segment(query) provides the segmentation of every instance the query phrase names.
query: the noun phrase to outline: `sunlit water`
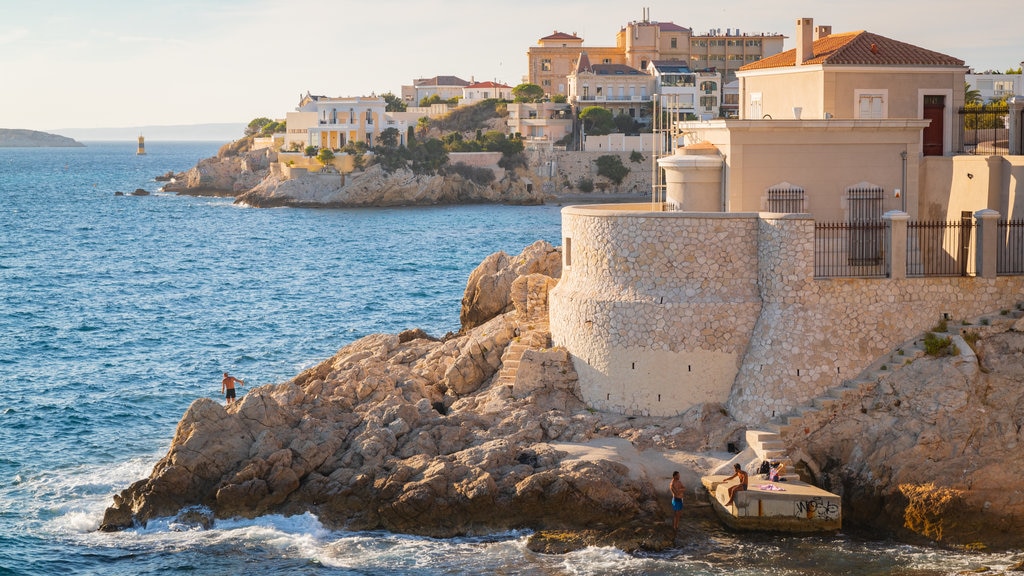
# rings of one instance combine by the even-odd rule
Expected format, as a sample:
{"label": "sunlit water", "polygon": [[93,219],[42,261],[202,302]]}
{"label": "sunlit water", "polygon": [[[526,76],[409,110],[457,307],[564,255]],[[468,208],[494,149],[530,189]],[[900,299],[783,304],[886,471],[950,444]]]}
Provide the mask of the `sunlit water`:
{"label": "sunlit water", "polygon": [[478,206],[349,210],[251,209],[234,206],[229,199],[182,197],[159,193],[143,197],[114,195],[142,188],[157,193],[156,175],[185,169],[216,151],[216,143],[147,143],[147,156],[136,156],[133,143],[92,143],[84,149],[0,149],[0,575],[11,574],[393,574],[944,574],[981,566],[1004,567],[1018,559],[1016,554],[970,555],[839,536],[811,538],[735,535],[722,529],[696,506],[690,509],[676,549],[662,554],[632,556],[613,549],[589,549],[563,556],[541,556],[525,550],[526,533],[502,533],[485,537],[439,540],[382,533],[350,533],[325,530],[313,515],[218,521],[210,531],[187,530],[168,521],[114,534],[95,531],[113,494],[146,475],[168,447],[178,419],[196,397],[219,397],[221,371],[230,371],[251,385],[283,381],[363,335],[419,327],[436,336],[457,329],[460,301],[468,273],[487,255],[500,250],[514,255],[538,238],[559,244],[559,207]]}

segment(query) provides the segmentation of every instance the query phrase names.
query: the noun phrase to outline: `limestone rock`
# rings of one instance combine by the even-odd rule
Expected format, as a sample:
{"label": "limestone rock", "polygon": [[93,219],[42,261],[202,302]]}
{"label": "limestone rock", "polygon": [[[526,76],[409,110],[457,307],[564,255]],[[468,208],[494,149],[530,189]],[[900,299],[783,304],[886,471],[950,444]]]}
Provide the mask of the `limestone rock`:
{"label": "limestone rock", "polygon": [[[561,278],[561,249],[554,247],[546,241],[538,241],[525,248],[521,254],[514,258],[502,252],[490,255],[470,274],[462,302],[460,320],[464,330],[478,326],[497,315],[511,311],[513,307],[512,282],[522,275],[539,274],[555,279]],[[521,300],[525,306],[527,300],[525,291],[529,287],[523,287],[524,291]],[[546,289],[544,300],[545,305],[544,314],[546,319]]]}
{"label": "limestone rock", "polygon": [[196,166],[182,174],[175,177],[174,181],[164,185],[164,190],[186,195],[235,196],[253,188],[270,173],[270,162],[276,161],[276,153],[268,149],[229,154],[219,154],[218,156],[200,160]]}

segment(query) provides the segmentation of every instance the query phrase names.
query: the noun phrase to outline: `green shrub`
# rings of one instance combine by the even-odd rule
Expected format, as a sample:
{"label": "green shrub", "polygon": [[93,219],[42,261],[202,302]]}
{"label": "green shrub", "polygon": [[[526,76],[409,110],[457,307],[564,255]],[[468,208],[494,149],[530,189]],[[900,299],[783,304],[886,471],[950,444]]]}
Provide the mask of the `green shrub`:
{"label": "green shrub", "polygon": [[947,321],[944,317],[936,326],[932,328],[932,332],[948,332],[948,325]]}
{"label": "green shrub", "polygon": [[623,164],[621,158],[616,155],[602,155],[595,160],[598,167],[598,175],[606,177],[615,185],[619,185],[631,170]]}
{"label": "green shrub", "polygon": [[582,178],[576,183],[576,188],[582,192],[587,193],[591,193],[594,189],[594,184],[592,180],[588,178]]}
{"label": "green shrub", "polygon": [[927,332],[924,338],[925,351],[927,355],[935,357],[950,355],[951,341],[951,337],[938,337],[932,332]]}

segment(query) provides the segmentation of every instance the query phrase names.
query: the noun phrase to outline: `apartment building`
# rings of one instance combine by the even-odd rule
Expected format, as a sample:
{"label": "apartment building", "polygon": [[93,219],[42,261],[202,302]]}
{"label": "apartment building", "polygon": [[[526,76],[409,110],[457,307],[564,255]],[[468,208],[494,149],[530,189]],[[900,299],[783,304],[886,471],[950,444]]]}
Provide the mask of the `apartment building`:
{"label": "apartment building", "polygon": [[682,61],[653,61],[648,64],[647,71],[654,79],[655,91],[659,96],[661,109],[684,116],[689,115],[695,118],[708,119],[720,117],[722,103],[721,74],[714,69],[692,70]]}
{"label": "apartment building", "polygon": [[655,83],[655,77],[643,71],[623,64],[592,64],[587,53],[583,51],[577,60],[577,67],[567,78],[569,103],[579,108],[591,106],[600,106],[609,110],[615,116],[622,114],[638,119],[644,116],[643,110],[644,104],[649,104]]}
{"label": "apartment building", "polygon": [[528,49],[528,73],[525,81],[539,85],[550,95],[559,94],[568,96],[568,76],[577,69],[579,55],[584,51],[593,65],[625,65],[645,72],[652,61],[682,61],[692,70],[716,69],[721,75],[723,85],[735,79],[735,73],[741,66],[781,52],[785,38],[783,34],[744,34],[738,29],[712,30],[705,34],[694,35],[692,29],[669,22],[651,21],[646,10],[644,19],[626,24],[616,35],[616,45],[612,47],[586,46],[583,39],[576,35],[557,31],[540,39],[537,46]]}
{"label": "apartment building", "polygon": [[965,80],[971,89],[978,91],[982,103],[988,103],[999,100],[1003,100],[1012,96],[1019,96],[1024,95],[1024,74],[1011,74],[989,73],[976,74],[971,73],[966,75]]}

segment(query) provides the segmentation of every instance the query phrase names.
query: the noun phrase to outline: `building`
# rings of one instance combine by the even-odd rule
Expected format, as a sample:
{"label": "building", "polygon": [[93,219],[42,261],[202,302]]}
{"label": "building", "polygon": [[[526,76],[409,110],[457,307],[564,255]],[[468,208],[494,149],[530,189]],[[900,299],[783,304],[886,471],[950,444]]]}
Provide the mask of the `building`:
{"label": "building", "polygon": [[956,125],[957,109],[963,106],[966,68],[962,60],[865,31],[832,34],[830,26],[814,27],[812,18],[802,18],[797,21],[796,48],[744,67],[737,74],[740,81],[741,119],[774,118],[890,119],[895,118],[930,120],[923,137],[924,155],[942,155],[958,149]]}
{"label": "building", "polygon": [[504,84],[491,81],[485,82],[474,82],[469,84],[463,88],[463,93],[459,105],[472,105],[488,99],[494,99],[510,101],[513,99],[512,94],[512,87],[508,86]]}
{"label": "building", "polygon": [[721,104],[721,75],[714,69],[693,71],[682,61],[650,61],[646,71],[654,77],[654,92],[659,95],[660,106],[662,110],[684,116],[688,115],[695,119],[709,119],[719,117]]}
{"label": "building", "polygon": [[578,66],[579,54],[586,52],[592,64],[623,65],[646,71],[651,61],[683,61],[691,70],[716,69],[726,83],[734,79],[735,71],[744,65],[778,53],[782,50],[785,36],[778,34],[741,34],[739,30],[727,29],[724,35],[718,28],[705,35],[694,35],[691,29],[669,22],[650,21],[646,9],[644,19],[626,24],[616,35],[616,45],[611,47],[585,46],[583,39],[573,34],[558,32],[540,39],[537,46],[528,49],[528,73],[525,81],[539,85],[550,95],[559,94],[568,96],[568,77]]}
{"label": "building", "polygon": [[626,115],[638,121],[645,117],[644,107],[649,105],[655,82],[654,77],[642,71],[623,64],[592,64],[587,53],[583,52],[578,56],[576,68],[567,78],[569,103],[580,109],[592,106],[600,106],[612,112],[613,116]]}
{"label": "building", "polygon": [[[796,50],[757,62],[739,71],[740,118],[676,124],[688,145],[657,161],[668,174],[666,198],[642,204],[574,206],[563,209],[563,267],[560,282],[549,294],[552,343],[568,350],[578,374],[582,397],[593,408],[629,414],[676,415],[704,402],[721,403],[733,418],[752,423],[766,422],[804,406],[861,373],[877,358],[931,327],[941,317],[965,319],[1016,305],[1024,284],[1018,270],[1000,271],[995,254],[1010,241],[996,233],[998,218],[1017,219],[1023,209],[1015,200],[1024,190],[1024,157],[954,156],[948,109],[963,104],[963,61],[863,31],[832,35],[826,26],[813,41],[811,19],[799,19]],[[911,228],[909,220],[971,221],[978,241],[945,244]],[[840,243],[828,244],[818,238],[816,222],[858,223]],[[958,260],[970,264],[952,274],[929,275],[925,255],[937,262]],[[843,267],[840,280],[817,273],[819,257],[835,258]],[[938,155],[930,155],[928,129],[942,126]],[[929,116],[928,107],[939,107],[940,114]]]}
{"label": "building", "polygon": [[386,102],[382,97],[330,97],[307,94],[300,101],[296,111],[287,113],[286,119],[287,129],[282,147],[286,150],[304,149],[308,145],[336,150],[343,148],[350,142],[364,142],[369,146],[373,146],[380,131],[384,129]]}
{"label": "building", "polygon": [[509,134],[517,134],[521,137],[525,147],[529,149],[540,148],[551,150],[554,144],[572,133],[573,127],[573,120],[572,105],[565,103],[542,102],[538,103],[511,103],[507,105],[508,114],[507,121]]}
{"label": "building", "polygon": [[1024,74],[1010,74],[988,73],[976,74],[970,73],[965,75],[965,80],[971,89],[978,91],[982,104],[1006,99],[1012,96],[1019,96],[1024,95]]}
{"label": "building", "polygon": [[415,79],[412,85],[403,85],[401,89],[401,99],[409,106],[417,106],[425,99],[437,95],[443,102],[457,98],[463,98],[463,89],[471,83],[454,76],[436,76],[431,78]]}

